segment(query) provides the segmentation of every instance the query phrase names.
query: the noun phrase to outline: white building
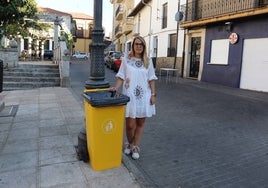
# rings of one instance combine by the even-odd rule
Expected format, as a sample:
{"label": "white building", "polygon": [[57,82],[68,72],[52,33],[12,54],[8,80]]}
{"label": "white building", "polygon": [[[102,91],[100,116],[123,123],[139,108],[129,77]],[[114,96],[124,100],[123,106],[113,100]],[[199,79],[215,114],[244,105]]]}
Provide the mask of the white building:
{"label": "white building", "polygon": [[[148,54],[152,57],[158,72],[160,67],[178,68],[181,73],[181,64],[184,39],[184,30],[179,29],[177,38],[177,21],[175,20],[175,16],[178,11],[179,5],[179,1],[173,0],[135,0],[133,9],[129,11],[128,18],[133,18],[133,23],[132,36],[138,35],[143,37],[146,41],[147,45]],[[133,37],[128,39],[124,45],[127,50],[130,50],[130,45]],[[115,42],[117,39],[116,35],[112,36]],[[185,0],[180,2],[180,4],[185,3]],[[119,3],[113,3],[116,4],[121,4]],[[176,42],[178,38],[178,43]]]}

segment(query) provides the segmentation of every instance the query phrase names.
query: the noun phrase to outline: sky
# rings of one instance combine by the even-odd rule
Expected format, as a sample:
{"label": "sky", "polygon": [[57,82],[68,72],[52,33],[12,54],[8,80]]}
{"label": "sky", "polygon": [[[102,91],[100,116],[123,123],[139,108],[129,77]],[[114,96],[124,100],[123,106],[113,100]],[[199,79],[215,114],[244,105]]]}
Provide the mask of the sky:
{"label": "sky", "polygon": [[[73,12],[84,13],[90,16],[94,17],[94,0],[36,0],[37,5],[41,7],[45,7],[53,9],[64,12]],[[102,16],[103,18],[102,24],[105,29],[105,36],[110,36],[108,35],[112,32],[113,14],[113,6],[110,2],[110,0],[103,0]]]}

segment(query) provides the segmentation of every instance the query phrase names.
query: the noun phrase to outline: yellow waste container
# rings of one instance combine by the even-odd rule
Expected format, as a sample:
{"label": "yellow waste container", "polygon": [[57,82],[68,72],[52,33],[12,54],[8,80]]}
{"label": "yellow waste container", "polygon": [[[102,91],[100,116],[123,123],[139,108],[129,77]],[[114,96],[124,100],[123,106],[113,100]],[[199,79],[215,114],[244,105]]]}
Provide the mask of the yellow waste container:
{"label": "yellow waste container", "polygon": [[86,129],[87,145],[91,167],[95,170],[103,170],[112,168],[117,167],[121,165],[122,157],[123,134],[124,124],[125,105],[129,101],[129,97],[121,94],[115,94],[107,90],[99,90],[88,90],[83,94],[84,98],[85,111],[86,123]]}

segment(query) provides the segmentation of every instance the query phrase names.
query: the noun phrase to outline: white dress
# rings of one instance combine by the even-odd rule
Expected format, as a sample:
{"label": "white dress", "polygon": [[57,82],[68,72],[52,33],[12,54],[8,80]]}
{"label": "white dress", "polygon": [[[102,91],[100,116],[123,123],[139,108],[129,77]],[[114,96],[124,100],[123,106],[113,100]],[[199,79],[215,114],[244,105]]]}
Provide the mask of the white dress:
{"label": "white dress", "polygon": [[130,97],[130,101],[127,103],[126,108],[125,117],[138,118],[150,117],[155,114],[155,105],[150,104],[151,93],[151,89],[149,83],[150,80],[157,80],[154,69],[153,64],[151,59],[149,59],[149,64],[148,68],[145,68],[141,59],[133,57],[129,59],[125,57],[116,76],[124,80],[123,83],[122,93]]}

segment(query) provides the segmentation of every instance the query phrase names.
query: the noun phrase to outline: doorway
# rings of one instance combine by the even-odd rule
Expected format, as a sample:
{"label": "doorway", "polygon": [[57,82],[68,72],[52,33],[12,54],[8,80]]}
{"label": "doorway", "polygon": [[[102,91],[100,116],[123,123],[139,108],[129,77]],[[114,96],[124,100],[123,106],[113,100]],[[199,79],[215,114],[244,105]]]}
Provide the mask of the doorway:
{"label": "doorway", "polygon": [[268,80],[268,56],[267,52],[268,38],[258,38],[254,39],[244,39],[243,54],[240,83],[240,88],[258,91],[268,92],[268,86],[266,81]]}
{"label": "doorway", "polygon": [[201,41],[201,37],[193,37],[191,38],[191,42],[190,59],[190,64],[189,77],[194,78],[198,78],[200,63],[200,57]]}

